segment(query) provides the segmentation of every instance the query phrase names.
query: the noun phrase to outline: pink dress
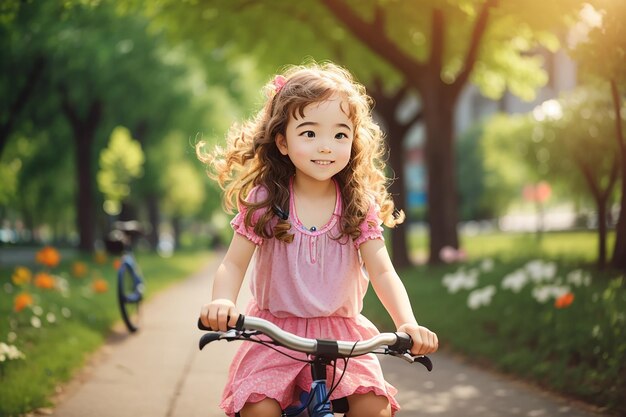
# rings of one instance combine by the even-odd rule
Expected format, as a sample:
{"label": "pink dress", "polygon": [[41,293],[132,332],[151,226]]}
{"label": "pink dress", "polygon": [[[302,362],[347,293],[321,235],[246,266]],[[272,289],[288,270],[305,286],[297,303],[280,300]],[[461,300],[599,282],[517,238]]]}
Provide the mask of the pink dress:
{"label": "pink dress", "polygon": [[[263,239],[244,225],[245,207],[240,207],[240,211],[230,223],[236,232],[244,236],[257,245],[250,284],[253,297],[245,314],[270,320],[283,329],[303,337],[356,341],[370,338],[379,333],[376,327],[361,314],[362,302],[369,282],[363,270],[358,248],[367,239],[383,239],[377,207],[373,205],[361,227],[361,236],[354,241],[350,238],[335,240],[339,233],[339,223],[342,207],[340,192],[336,183],[337,193],[335,210],[329,222],[315,231],[307,230],[299,220],[295,208],[291,182],[289,218],[292,225],[291,233],[295,234],[293,242],[288,244],[274,239]],[[233,416],[248,402],[258,402],[268,397],[277,400],[283,409],[296,402],[301,390],[308,390],[312,381],[308,364],[290,358],[259,344],[242,342],[234,358],[220,406],[229,416]],[[333,399],[371,392],[387,397],[394,413],[400,408],[394,397],[398,391],[385,381],[377,358],[372,354],[350,359],[343,379],[331,397]],[[251,191],[247,201],[263,201],[268,193],[263,187],[257,187]],[[337,362],[337,381],[343,368],[343,360]],[[288,351],[293,356],[304,359],[306,355]],[[329,368],[327,377],[332,380],[333,370]],[[260,216],[259,210],[253,217],[253,224]]]}

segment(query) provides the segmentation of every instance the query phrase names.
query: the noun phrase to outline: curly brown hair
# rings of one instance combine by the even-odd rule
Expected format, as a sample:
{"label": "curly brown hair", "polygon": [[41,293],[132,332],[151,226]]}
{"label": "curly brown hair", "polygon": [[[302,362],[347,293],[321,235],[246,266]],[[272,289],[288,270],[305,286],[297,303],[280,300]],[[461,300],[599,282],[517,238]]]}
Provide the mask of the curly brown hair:
{"label": "curly brown hair", "polygon": [[[289,207],[289,180],[295,173],[295,165],[281,154],[275,143],[276,134],[285,135],[289,118],[298,114],[302,117],[307,106],[327,100],[339,94],[347,104],[348,116],[356,127],[349,164],[334,177],[340,187],[343,206],[340,225],[341,236],[349,236],[356,240],[360,235],[359,225],[365,220],[370,205],[374,203],[380,206],[379,216],[386,226],[393,227],[404,220],[404,213],[395,211],[393,202],[387,190],[388,180],[385,175],[384,155],[386,150],[382,132],[371,116],[372,100],[366,93],[364,86],[358,83],[347,70],[332,63],[314,64],[304,66],[290,66],[284,72],[283,84],[277,89],[276,82],[268,82],[265,88],[268,98],[262,109],[250,120],[241,125],[233,125],[228,134],[226,149],[218,146],[210,153],[205,152],[205,142],[196,143],[196,152],[199,159],[207,165],[207,174],[216,181],[224,191],[223,205],[226,211],[231,213],[238,205],[248,208],[244,221],[247,227],[252,227],[257,235],[267,238],[275,237],[282,241],[291,242],[294,235],[289,233],[291,226],[287,220],[281,219],[271,230],[267,226],[274,216],[274,207],[282,209]],[[267,188],[267,200],[257,202],[245,201],[249,193],[257,185]],[[256,224],[252,224],[253,215],[259,209],[262,214]]]}

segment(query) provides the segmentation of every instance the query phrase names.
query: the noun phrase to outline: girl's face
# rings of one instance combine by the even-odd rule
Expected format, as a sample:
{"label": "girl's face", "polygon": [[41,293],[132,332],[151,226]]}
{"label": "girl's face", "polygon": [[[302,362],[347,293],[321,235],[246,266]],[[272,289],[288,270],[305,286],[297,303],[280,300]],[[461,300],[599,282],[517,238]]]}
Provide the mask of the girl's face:
{"label": "girl's face", "polygon": [[311,104],[304,109],[302,117],[298,114],[290,116],[286,129],[286,135],[277,134],[276,145],[282,154],[289,157],[296,169],[296,175],[305,176],[318,181],[327,181],[346,167],[349,162],[354,134],[354,125],[346,113],[347,105],[339,96],[335,96],[326,101]]}

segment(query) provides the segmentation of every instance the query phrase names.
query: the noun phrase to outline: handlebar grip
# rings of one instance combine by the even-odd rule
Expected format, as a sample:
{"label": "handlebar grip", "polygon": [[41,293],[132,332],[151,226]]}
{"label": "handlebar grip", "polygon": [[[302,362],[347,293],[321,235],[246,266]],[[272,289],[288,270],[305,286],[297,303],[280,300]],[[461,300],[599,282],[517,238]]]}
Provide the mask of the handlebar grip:
{"label": "handlebar grip", "polygon": [[[228,326],[228,330],[233,329],[240,331],[243,329],[244,322],[245,316],[241,314],[240,314],[236,323],[235,327]],[[200,318],[198,318],[198,322],[197,325],[200,330],[209,331],[215,331],[215,330],[203,324]],[[230,316],[229,315],[228,320],[230,320]]]}
{"label": "handlebar grip", "polygon": [[197,326],[200,330],[209,331],[213,331],[213,329],[204,325],[201,320],[202,319],[198,318]]}
{"label": "handlebar grip", "polygon": [[402,353],[406,352],[410,350],[413,344],[412,339],[408,334],[404,333],[395,333],[397,337],[397,340],[395,344],[388,346],[389,349],[396,352]]}

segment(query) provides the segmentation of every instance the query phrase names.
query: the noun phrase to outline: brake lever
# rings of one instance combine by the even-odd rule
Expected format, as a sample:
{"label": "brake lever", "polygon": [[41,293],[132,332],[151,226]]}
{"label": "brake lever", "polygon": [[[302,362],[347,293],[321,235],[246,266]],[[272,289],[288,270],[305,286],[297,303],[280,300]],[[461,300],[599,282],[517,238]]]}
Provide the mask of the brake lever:
{"label": "brake lever", "polygon": [[244,339],[242,332],[232,329],[225,332],[213,332],[215,331],[208,332],[201,336],[199,344],[200,350],[201,350],[208,344],[212,342],[222,340],[231,341],[240,340]]}
{"label": "brake lever", "polygon": [[415,356],[414,358],[413,356],[414,362],[417,362],[421,364],[430,372],[432,371],[433,367],[432,361],[426,356]]}
{"label": "brake lever", "polygon": [[433,367],[432,361],[426,356],[414,356],[407,352],[403,353],[399,353],[394,351],[388,350],[387,354],[404,360],[410,363],[419,363],[423,365],[429,372],[432,371]]}

